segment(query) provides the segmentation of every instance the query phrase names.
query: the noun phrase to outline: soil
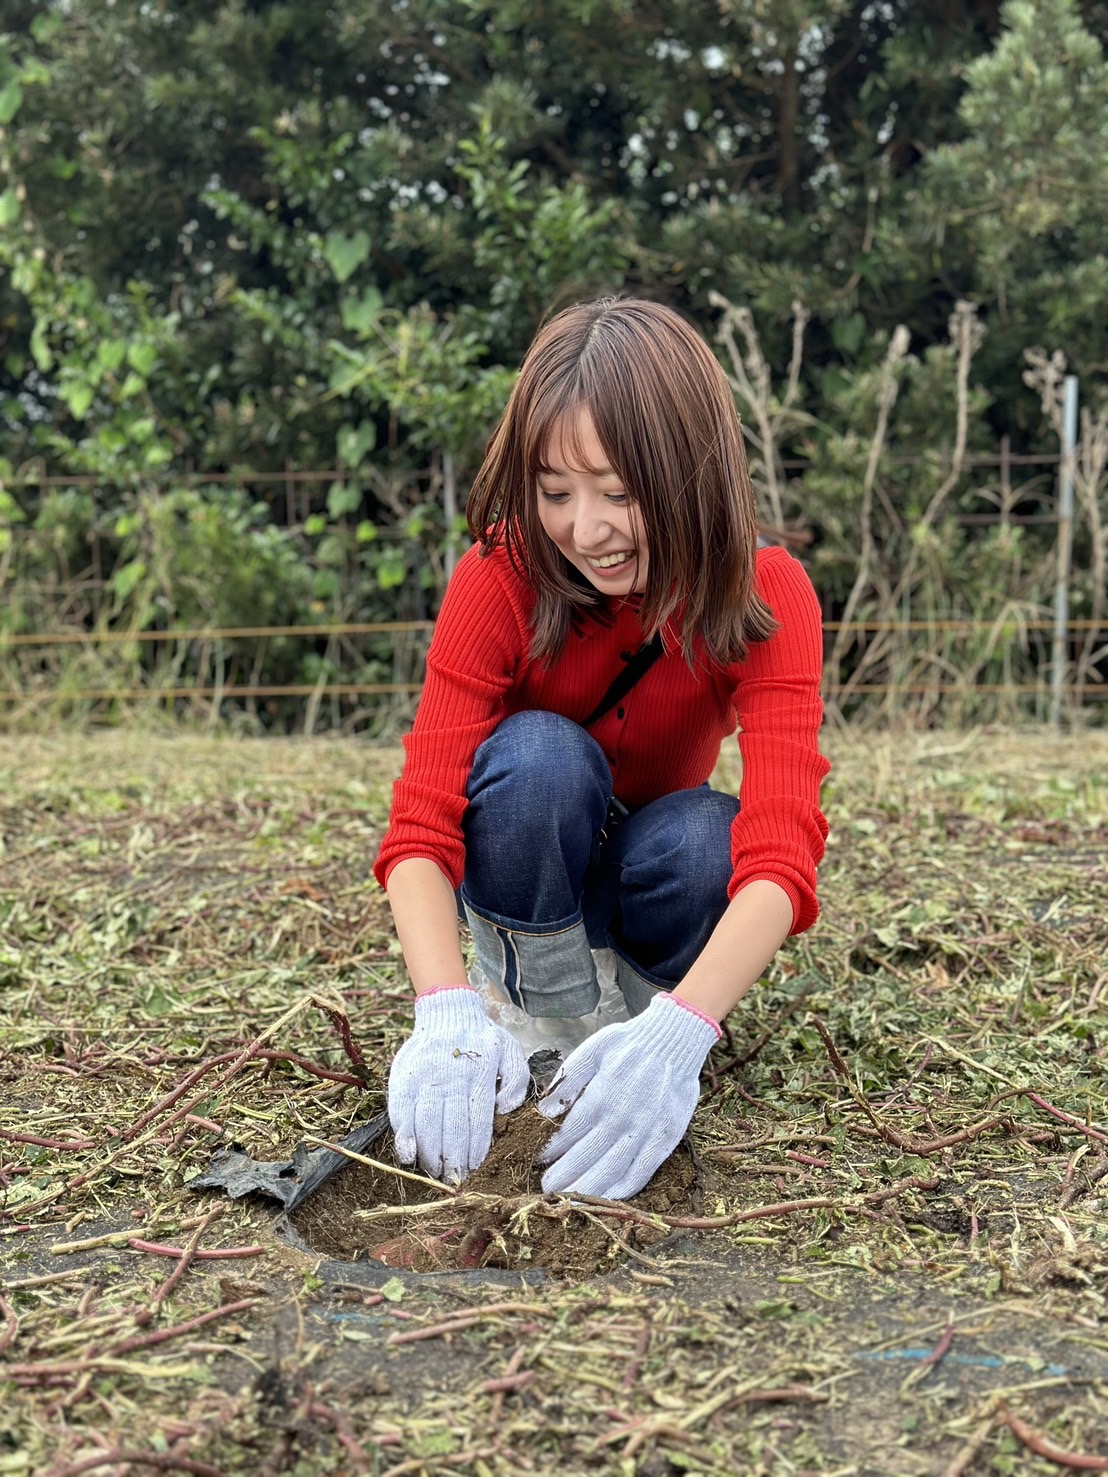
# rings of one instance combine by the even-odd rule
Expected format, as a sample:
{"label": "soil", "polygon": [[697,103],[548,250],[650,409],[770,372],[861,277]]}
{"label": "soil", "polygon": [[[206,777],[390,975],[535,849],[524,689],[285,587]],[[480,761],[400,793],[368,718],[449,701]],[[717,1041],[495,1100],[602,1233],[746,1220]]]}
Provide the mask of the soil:
{"label": "soil", "polygon": [[[312,1249],[332,1258],[351,1261],[367,1259],[416,1271],[494,1268],[519,1272],[538,1267],[557,1278],[582,1278],[611,1267],[615,1258],[633,1257],[671,1235],[668,1225],[596,1218],[584,1203],[543,1195],[536,1157],[555,1127],[530,1104],[496,1121],[492,1150],[483,1165],[452,1196],[397,1173],[391,1135],[379,1143],[374,1156],[382,1168],[355,1163],[326,1183],[288,1217],[296,1231]],[[650,1215],[694,1213],[699,1207],[699,1173],[690,1147],[683,1142],[629,1205]]]}
{"label": "soil", "polygon": [[[1091,1470],[1108,1459],[1108,1254],[1102,975],[1108,944],[1095,864],[1103,855],[1103,736],[827,733],[836,770],[822,922],[784,951],[710,1060],[692,1133],[701,1158],[662,1202],[676,1235],[653,1222],[619,1250],[629,1210],[542,1196],[514,1114],[485,1169],[451,1198],[397,1176],[381,1138],[365,1151],[386,1165],[377,1181],[350,1165],[295,1215],[317,1250],[289,1243],[271,1198],[193,1193],[187,1184],[230,1144],[263,1165],[346,1135],[381,1112],[388,1060],[410,1028],[410,1001],[385,900],[364,881],[400,760],[345,743],[45,733],[1,747],[0,864],[0,1471],[27,1474],[154,1469],[265,1477],[366,1473],[746,1477],[935,1477],[954,1471],[1046,1477],[1053,1448]],[[944,1141],[926,1156],[902,1151],[891,1134]],[[847,1065],[849,1082],[825,1049],[818,1019]]]}

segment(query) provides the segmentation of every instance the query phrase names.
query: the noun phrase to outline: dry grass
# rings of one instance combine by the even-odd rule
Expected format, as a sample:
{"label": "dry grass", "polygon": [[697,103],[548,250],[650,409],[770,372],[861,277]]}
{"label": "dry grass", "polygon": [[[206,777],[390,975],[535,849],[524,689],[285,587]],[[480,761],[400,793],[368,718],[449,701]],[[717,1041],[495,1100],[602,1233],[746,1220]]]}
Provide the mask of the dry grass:
{"label": "dry grass", "polygon": [[278,1160],[309,1134],[332,1141],[382,1108],[386,1065],[407,1029],[406,989],[382,900],[368,876],[398,756],[344,741],[258,741],[133,733],[8,739],[0,752],[0,1191],[0,1473],[273,1472],[735,1474],[1055,1473],[1078,1458],[1108,1471],[1108,1282],[1105,991],[1108,738],[1025,731],[892,737],[830,735],[832,840],[824,870],[822,922],[785,951],[713,1057],[695,1137],[708,1174],[702,1211],[646,1263],[613,1248],[609,1271],[583,1282],[482,1284],[321,1262],[277,1241],[270,1209],[191,1195],[183,1186],[223,1140]]}

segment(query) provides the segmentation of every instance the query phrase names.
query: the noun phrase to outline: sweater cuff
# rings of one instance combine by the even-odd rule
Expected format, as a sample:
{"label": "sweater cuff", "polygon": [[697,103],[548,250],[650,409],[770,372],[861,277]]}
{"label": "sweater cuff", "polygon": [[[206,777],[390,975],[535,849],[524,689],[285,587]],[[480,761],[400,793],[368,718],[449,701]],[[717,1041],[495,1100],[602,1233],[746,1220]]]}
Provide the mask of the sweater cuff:
{"label": "sweater cuff", "polygon": [[729,891],[729,901],[733,899],[754,881],[771,881],[784,892],[792,905],[793,921],[790,931],[790,936],[802,933],[814,923],[819,914],[819,907],[814,893],[798,885],[794,880],[779,873],[767,871],[743,876],[739,886]]}
{"label": "sweater cuff", "polygon": [[387,892],[389,879],[396,866],[405,861],[417,859],[427,860],[434,863],[455,891],[460,885],[460,879],[456,882],[449,870],[444,864],[442,857],[427,851],[415,850],[383,859],[379,856],[373,868],[373,874],[381,887]]}

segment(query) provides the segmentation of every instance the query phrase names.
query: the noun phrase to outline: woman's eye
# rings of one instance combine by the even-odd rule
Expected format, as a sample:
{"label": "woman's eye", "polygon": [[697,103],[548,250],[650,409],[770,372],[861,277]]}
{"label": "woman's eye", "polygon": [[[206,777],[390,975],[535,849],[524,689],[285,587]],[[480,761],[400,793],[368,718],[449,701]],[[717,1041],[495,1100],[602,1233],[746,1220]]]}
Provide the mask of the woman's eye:
{"label": "woman's eye", "polygon": [[559,504],[566,502],[567,494],[563,492],[543,489],[539,489],[541,498],[550,503]]}
{"label": "woman's eye", "polygon": [[613,492],[606,494],[607,500],[616,505],[623,505],[627,503],[628,497],[625,492]]}

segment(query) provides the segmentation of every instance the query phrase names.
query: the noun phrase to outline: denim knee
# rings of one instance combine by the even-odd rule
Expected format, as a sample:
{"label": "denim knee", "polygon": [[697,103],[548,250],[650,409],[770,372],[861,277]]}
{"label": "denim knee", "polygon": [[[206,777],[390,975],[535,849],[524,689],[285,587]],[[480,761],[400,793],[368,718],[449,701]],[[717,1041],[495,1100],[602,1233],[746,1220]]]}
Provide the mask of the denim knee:
{"label": "denim knee", "polygon": [[652,984],[670,987],[679,981],[698,956],[727,905],[727,892],[732,874],[730,832],[739,807],[734,797],[704,788],[664,796],[631,817],[618,829],[609,863],[617,870],[617,896],[609,929],[613,949],[636,966]]}
{"label": "denim knee", "polygon": [[601,747],[582,727],[561,715],[539,710],[528,710],[507,717],[476,751],[467,786],[467,798],[474,804],[490,786],[500,786],[518,798],[525,810],[534,812],[537,796],[547,797],[570,809],[602,803],[602,815],[612,794],[610,772]]}
{"label": "denim knee", "polygon": [[462,826],[466,847],[464,899],[484,915],[534,929],[567,927],[579,918],[586,870],[611,797],[611,778],[606,759],[596,742],[580,726],[556,714],[532,710],[508,717],[477,750],[467,789],[469,804]]}
{"label": "denim knee", "polygon": [[731,874],[730,836],[732,824],[739,810],[736,798],[704,787],[664,795],[633,816],[633,824],[625,824],[619,850],[623,871],[654,878],[672,874],[674,862],[678,860],[682,877],[702,895],[726,890]]}

